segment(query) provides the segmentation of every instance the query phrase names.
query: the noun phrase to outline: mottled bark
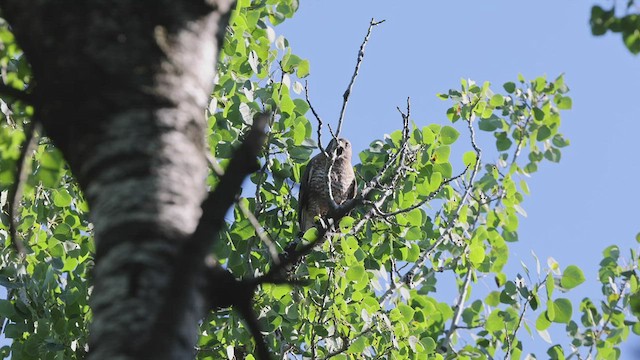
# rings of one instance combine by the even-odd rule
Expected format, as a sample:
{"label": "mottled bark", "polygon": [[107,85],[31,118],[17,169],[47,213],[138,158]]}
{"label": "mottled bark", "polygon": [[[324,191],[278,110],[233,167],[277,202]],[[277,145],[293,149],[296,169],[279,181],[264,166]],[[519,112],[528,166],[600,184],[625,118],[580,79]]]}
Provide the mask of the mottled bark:
{"label": "mottled bark", "polygon": [[[203,114],[213,83],[215,61],[233,2],[229,0],[148,0],[2,0],[0,4],[32,66],[35,86],[32,90],[37,120],[42,122],[45,132],[62,151],[88,200],[95,231],[96,259],[91,305],[94,314],[90,338],[90,359],[183,359],[192,357],[197,334],[197,323],[206,310],[195,280],[189,281],[190,286],[175,295],[170,286],[181,271],[175,267],[184,244],[191,238],[201,217],[207,169],[205,158],[205,123]],[[175,315],[167,318],[162,310],[170,306],[167,301],[176,302]]]}

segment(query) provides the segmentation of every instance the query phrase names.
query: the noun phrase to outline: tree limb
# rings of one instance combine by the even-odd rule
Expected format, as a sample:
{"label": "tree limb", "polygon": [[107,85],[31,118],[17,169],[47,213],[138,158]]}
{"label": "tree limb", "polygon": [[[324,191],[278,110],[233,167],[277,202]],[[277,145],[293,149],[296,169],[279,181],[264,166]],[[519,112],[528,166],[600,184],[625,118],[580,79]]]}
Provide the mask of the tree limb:
{"label": "tree limb", "polygon": [[20,90],[2,83],[0,83],[0,96],[6,96],[14,100],[17,100],[29,103],[33,101],[32,94],[26,91]]}
{"label": "tree limb", "polygon": [[345,113],[348,102],[352,89],[352,88],[359,73],[360,66],[364,57],[364,53],[366,45],[368,42],[372,29],[376,26],[384,22],[386,20],[382,20],[377,22],[372,18],[369,25],[366,35],[362,43],[358,52],[357,60],[353,75],[348,86],[343,95],[343,103],[340,114],[337,127],[335,133],[335,138],[338,138],[340,134]]}
{"label": "tree limb", "polygon": [[[165,298],[161,312],[163,316],[161,321],[165,324],[175,324],[180,314],[180,310],[187,299],[186,292],[196,287],[195,283],[202,280],[205,273],[205,258],[209,248],[218,237],[224,223],[224,216],[229,208],[233,204],[245,177],[257,169],[257,156],[262,148],[265,135],[264,130],[268,120],[268,114],[260,114],[255,117],[253,125],[242,144],[235,152],[224,175],[216,188],[204,201],[202,205],[202,215],[194,233],[186,242],[177,258],[173,271],[171,283],[166,291]],[[231,274],[225,277],[221,275],[210,277],[216,282],[220,281],[223,287],[213,287],[214,289],[226,291],[224,286],[228,286],[234,289],[235,282],[229,281],[229,276],[235,281]],[[164,331],[164,325],[158,324],[149,338],[153,339],[160,338],[158,334]],[[155,354],[156,349],[152,348],[148,353]],[[231,297],[231,301],[238,301]],[[249,323],[252,319],[246,319]],[[211,297],[209,293],[209,302]]]}
{"label": "tree limb", "polygon": [[22,241],[18,239],[16,217],[18,213],[19,204],[23,194],[24,185],[28,175],[28,161],[31,157],[31,155],[35,149],[39,137],[38,134],[41,130],[41,124],[34,119],[29,127],[25,128],[25,140],[18,160],[16,164],[16,175],[9,193],[9,204],[8,208],[9,222],[9,232],[15,251],[22,256],[26,256],[26,248]]}

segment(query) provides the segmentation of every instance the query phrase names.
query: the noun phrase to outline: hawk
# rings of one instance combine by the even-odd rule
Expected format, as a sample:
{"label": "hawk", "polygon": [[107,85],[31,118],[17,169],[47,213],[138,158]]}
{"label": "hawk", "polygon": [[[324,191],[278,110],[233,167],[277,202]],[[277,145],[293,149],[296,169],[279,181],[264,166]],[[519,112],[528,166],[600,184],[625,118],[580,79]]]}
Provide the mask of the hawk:
{"label": "hawk", "polygon": [[[329,211],[329,197],[327,172],[332,160],[321,153],[311,159],[306,168],[301,180],[298,202],[298,220],[302,234],[314,226],[314,217],[327,215]],[[345,201],[355,197],[357,189],[355,174],[351,163],[352,151],[350,142],[344,138],[334,139],[333,138],[329,144],[325,152],[330,156],[335,153],[335,158],[331,171],[331,185],[333,198],[337,204],[341,204]]]}

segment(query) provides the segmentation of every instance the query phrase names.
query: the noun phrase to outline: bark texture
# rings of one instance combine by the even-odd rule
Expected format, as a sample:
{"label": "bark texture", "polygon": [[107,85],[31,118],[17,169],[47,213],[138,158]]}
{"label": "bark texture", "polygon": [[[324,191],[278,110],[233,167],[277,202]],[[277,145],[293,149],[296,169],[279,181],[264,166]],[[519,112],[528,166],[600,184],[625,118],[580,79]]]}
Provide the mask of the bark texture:
{"label": "bark texture", "polygon": [[[90,339],[90,359],[183,359],[192,357],[197,334],[197,323],[206,309],[195,280],[177,295],[171,288],[180,272],[176,267],[183,247],[193,234],[201,218],[207,168],[205,157],[205,121],[203,113],[213,84],[216,58],[233,4],[231,0],[82,0],[1,0],[0,5],[32,67],[35,86],[32,90],[37,119],[68,161],[89,202],[95,231],[96,262],[91,303],[94,316]],[[172,306],[174,316],[165,317],[162,310]]]}

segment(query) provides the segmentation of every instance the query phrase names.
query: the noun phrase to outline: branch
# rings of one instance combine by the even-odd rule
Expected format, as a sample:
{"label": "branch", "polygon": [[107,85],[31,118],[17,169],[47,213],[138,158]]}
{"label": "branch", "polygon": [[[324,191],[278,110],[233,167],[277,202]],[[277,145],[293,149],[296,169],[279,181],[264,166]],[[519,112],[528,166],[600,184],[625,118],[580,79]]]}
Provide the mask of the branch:
{"label": "branch", "polygon": [[[528,306],[530,302],[534,297],[530,294],[527,298],[524,304],[523,309],[519,316],[518,321],[515,328],[514,328],[512,337],[510,338],[508,333],[505,329],[505,334],[507,342],[508,347],[504,359],[507,360],[511,359],[512,345],[512,339],[515,340],[517,332],[523,320]],[[542,282],[543,284],[546,280],[546,277]],[[549,274],[546,275],[549,276]],[[506,328],[506,322],[505,325]]]}
{"label": "branch", "polygon": [[530,113],[522,127],[519,127],[521,131],[520,139],[519,140],[516,149],[513,154],[511,164],[515,163],[523,147],[525,138],[526,138],[525,133],[529,124],[533,117],[533,109],[530,104],[526,101],[522,101],[528,109],[529,109]]}
{"label": "branch", "polygon": [[[315,109],[312,105],[310,99],[308,89],[308,81],[305,81],[305,95],[307,103],[309,106],[312,112],[318,123],[317,133],[318,147],[321,152],[328,158],[328,156],[326,152],[324,147],[322,145],[321,135],[322,131],[323,122],[321,118],[318,114]],[[334,135],[333,133],[332,131],[332,135]]]}
{"label": "branch", "polygon": [[[407,272],[407,277],[411,279],[416,276],[420,269],[424,266],[432,252],[445,241],[447,237],[455,225],[455,221],[459,216],[460,212],[471,192],[472,191],[475,178],[479,171],[481,162],[481,150],[478,146],[475,139],[475,131],[471,119],[467,120],[470,136],[470,141],[474,150],[476,153],[476,159],[470,176],[469,183],[462,196],[454,213],[450,216],[450,220],[444,230],[438,238],[423,255]],[[393,289],[389,289],[381,298],[381,305],[392,292],[393,294]],[[473,114],[473,110],[469,112]],[[474,107],[478,104],[476,103]]]}
{"label": "branch", "polygon": [[452,350],[451,341],[452,336],[454,335],[457,329],[457,324],[461,316],[464,309],[464,303],[466,299],[471,281],[471,279],[473,272],[473,268],[469,264],[467,270],[462,288],[455,306],[456,308],[449,330],[447,332],[445,339],[446,339],[447,353]]}
{"label": "branch", "polygon": [[29,164],[27,163],[35,149],[39,137],[37,133],[41,132],[41,123],[33,119],[31,125],[24,131],[26,137],[18,160],[16,164],[17,169],[15,178],[9,193],[9,204],[8,208],[9,222],[9,232],[15,251],[22,256],[26,256],[26,249],[24,243],[17,237],[17,229],[16,218],[20,201],[23,195],[24,185],[28,175]]}
{"label": "branch", "polygon": [[264,243],[267,248],[273,262],[278,264],[279,260],[278,251],[274,243],[269,236],[266,230],[262,227],[260,223],[253,213],[251,213],[244,203],[238,201],[238,206],[243,214],[249,221],[253,227],[261,241]]}
{"label": "branch", "polygon": [[[258,169],[257,157],[263,146],[265,135],[264,130],[268,121],[268,115],[263,113],[257,115],[254,119],[253,125],[242,144],[237,148],[224,175],[216,188],[204,201],[202,205],[202,215],[196,229],[190,238],[186,239],[180,253],[177,255],[170,282],[163,297],[164,301],[159,313],[164,314],[158,321],[148,339],[164,338],[163,333],[170,331],[169,327],[180,322],[181,318],[185,315],[182,310],[190,308],[193,304],[187,304],[193,289],[198,287],[197,282],[202,280],[206,273],[205,258],[209,248],[217,239],[224,223],[224,217],[228,209],[234,202],[245,177]],[[233,287],[235,280],[231,274],[227,275],[210,276],[218,285]],[[158,354],[162,347],[156,347],[149,345],[148,352],[151,358],[162,358],[167,354]],[[251,328],[252,320],[246,312],[246,305],[238,308]],[[212,286],[217,291],[213,296],[223,292],[225,288]],[[210,302],[212,295],[205,292],[204,296],[208,296]],[[262,339],[256,338],[256,345]],[[263,360],[269,359],[261,356]],[[258,344],[257,349],[261,352]]]}
{"label": "branch", "polygon": [[[243,142],[236,151],[218,185],[214,191],[206,198],[202,205],[203,212],[199,223],[194,233],[185,246],[185,252],[193,252],[189,255],[202,257],[208,248],[218,236],[219,231],[224,223],[224,216],[229,208],[234,202],[244,180],[248,175],[258,170],[257,156],[262,148],[266,136],[264,130],[268,121],[268,115],[263,113],[256,116],[251,129]],[[186,257],[187,253],[182,255]]]}
{"label": "branch", "polygon": [[30,103],[33,102],[33,98],[32,94],[26,91],[20,90],[2,83],[0,83],[0,96],[6,96],[15,100],[17,100]]}
{"label": "branch", "polygon": [[[591,344],[588,355],[590,358],[595,345],[607,328],[613,316],[612,315],[620,300],[624,298],[622,294],[624,291],[629,280],[625,279],[621,284],[619,292],[617,295],[619,295],[613,303],[613,305],[609,304],[609,307],[611,310],[607,315],[606,319],[599,330],[594,333],[594,342]],[[615,289],[611,288],[613,289],[615,293]]]}
{"label": "branch", "polygon": [[[321,303],[319,305],[320,309],[316,318],[315,322],[318,326],[322,326],[321,321],[323,317],[326,310],[325,306],[327,297],[329,294],[329,286],[331,286],[331,282],[334,274],[334,267],[329,268],[329,274],[327,283],[327,287],[323,295]],[[312,359],[316,359],[316,343],[315,339],[316,335],[315,326],[311,326],[311,339],[310,343],[311,349]]]}
{"label": "branch", "polygon": [[356,65],[350,82],[348,86],[343,95],[343,103],[338,122],[338,125],[334,137],[338,138],[340,134],[342,125],[348,102],[353,86],[357,77],[359,73],[360,66],[364,57],[364,53],[365,47],[368,42],[372,29],[376,26],[384,22],[385,20],[380,21],[376,22],[372,17],[366,35],[361,45],[358,53]]}
{"label": "branch", "polygon": [[343,343],[342,346],[338,349],[332,352],[331,352],[324,357],[323,356],[322,360],[327,360],[333,357],[343,353],[348,350],[349,347],[358,339],[363,336],[368,334],[369,333],[373,330],[373,327],[369,327],[365,329],[364,329],[359,333],[354,336],[354,338],[348,339],[345,342],[343,339]]}
{"label": "branch", "polygon": [[[239,198],[236,198],[236,202],[243,215],[247,218],[261,240],[267,247],[273,261],[277,263],[279,261],[278,252],[274,243],[271,239],[254,214],[249,211],[245,204],[241,202]],[[224,169],[219,165],[211,155],[207,152],[207,159],[210,166],[214,172],[218,177],[223,177],[225,173]]]}
{"label": "branch", "polygon": [[406,208],[401,209],[391,212],[385,213],[387,212],[379,212],[379,216],[392,216],[411,211],[422,206],[433,199],[445,186],[463,176],[467,172],[469,167],[466,168],[459,174],[442,182],[437,189],[430,193],[426,198],[415,204]]}

